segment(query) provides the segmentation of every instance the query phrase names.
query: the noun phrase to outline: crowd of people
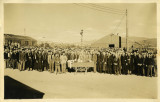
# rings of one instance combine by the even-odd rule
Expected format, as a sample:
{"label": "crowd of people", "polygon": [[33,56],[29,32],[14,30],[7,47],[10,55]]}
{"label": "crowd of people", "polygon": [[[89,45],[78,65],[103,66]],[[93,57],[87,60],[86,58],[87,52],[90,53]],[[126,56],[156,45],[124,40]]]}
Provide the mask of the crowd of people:
{"label": "crowd of people", "polygon": [[69,67],[67,61],[72,60],[76,62],[94,62],[94,68],[90,68],[89,70],[94,72],[97,73],[102,73],[111,74],[122,75],[120,74],[128,75],[133,74],[141,76],[156,77],[157,75],[157,60],[156,53],[152,50],[145,49],[141,50],[133,50],[129,52],[128,50],[128,52],[123,49],[119,48],[105,48],[101,49],[89,48],[83,48],[83,50],[80,48],[64,48],[58,47],[50,49],[49,48],[29,47],[14,47],[10,48],[10,46],[5,46],[4,55],[5,63],[5,67],[8,68],[18,69],[21,71],[27,70],[31,71],[32,70],[36,70],[41,72],[44,71],[48,71],[52,73],[66,73],[67,71],[71,71]]}

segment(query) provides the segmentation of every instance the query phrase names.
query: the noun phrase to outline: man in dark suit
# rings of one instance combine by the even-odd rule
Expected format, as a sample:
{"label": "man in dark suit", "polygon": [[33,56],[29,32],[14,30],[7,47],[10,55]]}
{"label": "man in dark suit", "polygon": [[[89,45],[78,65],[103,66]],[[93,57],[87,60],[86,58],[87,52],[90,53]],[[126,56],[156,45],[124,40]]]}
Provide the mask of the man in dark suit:
{"label": "man in dark suit", "polygon": [[138,57],[137,52],[134,52],[134,57],[133,55],[134,62],[133,67],[134,65],[134,74],[136,74],[137,76],[138,72]]}
{"label": "man in dark suit", "polygon": [[125,53],[122,53],[121,60],[122,70],[122,74],[125,74]]}
{"label": "man in dark suit", "polygon": [[11,55],[11,60],[12,58],[11,62],[12,60],[12,68],[15,69],[16,67],[16,51],[14,50]]}
{"label": "man in dark suit", "polygon": [[134,73],[135,68],[134,65],[134,57],[133,53],[131,53],[130,58],[130,64],[131,74]]}
{"label": "man in dark suit", "polygon": [[138,62],[137,60],[138,64],[138,75],[141,75],[143,64],[143,59],[141,54],[139,54],[138,57]]}
{"label": "man in dark suit", "polygon": [[7,49],[5,49],[4,54],[4,59],[5,63],[3,64],[5,64],[5,68],[6,68],[10,67],[8,66],[9,60],[8,53]]}
{"label": "man in dark suit", "polygon": [[144,76],[145,76],[145,74],[146,70],[145,70],[147,66],[146,66],[148,62],[147,60],[148,60],[146,56],[146,53],[144,53],[143,56],[143,62],[142,71],[141,75]]}
{"label": "man in dark suit", "polygon": [[154,65],[154,61],[153,56],[150,52],[149,54],[148,63],[147,67],[148,66],[147,76],[153,77],[152,76],[153,72],[152,74],[152,69]]}
{"label": "man in dark suit", "polygon": [[19,50],[16,50],[16,54],[15,55],[16,59],[15,63],[16,65],[16,69],[18,69],[19,63]]}
{"label": "man in dark suit", "polygon": [[109,74],[112,74],[112,70],[113,60],[113,56],[110,52],[109,54],[108,65]]}
{"label": "man in dark suit", "polygon": [[42,61],[43,59],[43,67],[44,69],[42,70],[47,70],[48,68],[48,53],[45,51],[43,51],[42,56],[43,56]]}
{"label": "man in dark suit", "polygon": [[29,61],[28,66],[29,70],[28,68],[29,71],[34,69],[32,69],[33,67],[32,66],[33,62],[31,50],[29,50],[28,55],[28,63]]}
{"label": "man in dark suit", "polygon": [[131,60],[131,56],[129,52],[127,55],[127,63],[128,61],[127,70],[128,74],[131,74],[132,73]]}
{"label": "man in dark suit", "polygon": [[122,72],[121,73],[122,68],[121,57],[122,57],[121,54],[118,54],[118,72],[121,76]]}
{"label": "man in dark suit", "polygon": [[100,72],[101,65],[101,61],[100,52],[98,52],[97,59],[97,71]]}
{"label": "man in dark suit", "polygon": [[35,49],[32,54],[33,66],[33,70],[38,70],[38,53],[37,49]]}
{"label": "man in dark suit", "polygon": [[107,73],[108,69],[107,62],[108,64],[108,54],[106,53],[104,57],[104,61],[105,73]]}
{"label": "man in dark suit", "polygon": [[123,61],[124,61],[124,65],[123,72],[126,76],[128,74],[127,70],[128,72],[128,57],[127,53],[125,53]]}
{"label": "man in dark suit", "polygon": [[42,72],[43,70],[43,65],[42,62],[43,61],[42,57],[43,59],[41,50],[39,50],[37,58],[38,60],[38,71]]}

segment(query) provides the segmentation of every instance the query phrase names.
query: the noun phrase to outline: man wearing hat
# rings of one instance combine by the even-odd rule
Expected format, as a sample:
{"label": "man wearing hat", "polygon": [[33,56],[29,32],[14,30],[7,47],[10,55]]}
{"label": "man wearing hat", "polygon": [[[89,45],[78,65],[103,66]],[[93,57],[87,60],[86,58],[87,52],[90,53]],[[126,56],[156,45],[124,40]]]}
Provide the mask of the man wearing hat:
{"label": "man wearing hat", "polygon": [[126,52],[124,55],[124,60],[123,58],[124,62],[124,66],[123,71],[126,76],[128,73],[128,56]]}
{"label": "man wearing hat", "polygon": [[139,54],[138,57],[138,73],[136,74],[141,75],[143,64],[143,59],[141,54]]}
{"label": "man wearing hat", "polygon": [[43,65],[42,62],[43,61],[42,57],[43,59],[42,55],[41,50],[39,50],[37,58],[38,60],[38,71],[42,71],[43,69]]}
{"label": "man wearing hat", "polygon": [[55,71],[56,75],[58,73],[60,73],[60,58],[58,53],[56,53],[55,60]]}
{"label": "man wearing hat", "polygon": [[118,62],[119,58],[118,60],[118,54],[116,53],[114,54],[113,55],[113,59],[114,57],[113,62],[113,66],[114,72],[117,76],[118,74]]}
{"label": "man wearing hat", "polygon": [[106,67],[107,60],[107,56],[105,52],[103,52],[102,55],[102,70],[105,74],[107,69],[106,70],[107,65]]}
{"label": "man wearing hat", "polygon": [[131,60],[131,56],[129,52],[127,55],[127,61],[128,63],[127,68],[128,74],[131,74],[132,73]]}
{"label": "man wearing hat", "polygon": [[67,72],[66,71],[66,67],[67,57],[64,52],[60,57],[61,66],[62,72],[63,73]]}
{"label": "man wearing hat", "polygon": [[48,60],[49,66],[49,70],[52,74],[54,71],[54,55],[50,50],[48,53]]}
{"label": "man wearing hat", "polygon": [[23,48],[21,52],[20,50],[19,58],[20,66],[19,70],[22,71],[26,70],[25,69],[25,67],[26,55],[24,50]]}
{"label": "man wearing hat", "polygon": [[97,72],[96,67],[97,69],[96,65],[97,67],[97,54],[94,52],[92,59],[94,63],[94,70],[93,68],[94,72],[95,74]]}
{"label": "man wearing hat", "polygon": [[16,63],[17,65],[16,60],[16,51],[14,50],[11,55],[12,63],[12,68],[15,69],[16,67]]}
{"label": "man wearing hat", "polygon": [[122,67],[121,60],[121,55],[122,54],[118,53],[118,72],[121,76],[122,72],[121,74]]}
{"label": "man wearing hat", "polygon": [[7,48],[6,50],[5,48],[4,55],[5,67],[6,68],[8,68],[9,59],[8,54]]}
{"label": "man wearing hat", "polygon": [[137,52],[134,52],[133,61],[134,59],[134,65],[133,63],[134,69],[134,74],[136,74],[137,76],[138,70],[138,56]]}
{"label": "man wearing hat", "polygon": [[101,61],[100,52],[98,52],[97,59],[97,71],[100,72],[101,65]]}
{"label": "man wearing hat", "polygon": [[154,54],[154,76],[157,77],[157,54]]}
{"label": "man wearing hat", "polygon": [[113,60],[113,56],[110,52],[108,56],[108,62],[107,60],[108,64],[108,73],[111,74],[112,74],[112,70]]}
{"label": "man wearing hat", "polygon": [[147,76],[153,77],[152,76],[152,69],[154,65],[154,61],[153,57],[151,53],[149,53],[148,63],[147,67],[148,66]]}
{"label": "man wearing hat", "polygon": [[145,70],[147,66],[146,66],[148,62],[148,60],[145,52],[143,55],[143,64],[142,71],[142,75],[145,76],[145,74],[146,70]]}
{"label": "man wearing hat", "polygon": [[45,51],[44,50],[42,54],[43,58],[42,61],[43,59],[43,70],[45,70],[46,71],[48,67],[48,54],[46,50]]}
{"label": "man wearing hat", "polygon": [[130,68],[131,66],[130,70],[131,68],[131,73],[133,73],[135,68],[134,65],[134,56],[132,52],[130,55],[131,60],[130,58]]}

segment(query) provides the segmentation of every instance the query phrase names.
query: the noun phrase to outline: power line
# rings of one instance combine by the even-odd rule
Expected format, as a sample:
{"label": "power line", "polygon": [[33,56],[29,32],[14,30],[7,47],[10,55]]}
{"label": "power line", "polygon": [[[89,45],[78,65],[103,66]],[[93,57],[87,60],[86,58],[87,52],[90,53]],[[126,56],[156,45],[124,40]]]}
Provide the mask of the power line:
{"label": "power line", "polygon": [[123,20],[123,17],[124,19],[125,15],[123,15],[120,21],[117,25],[114,30],[114,33],[116,33]]}
{"label": "power line", "polygon": [[120,15],[124,15],[121,13],[117,13],[110,11],[112,12],[104,10],[95,8],[93,7],[85,6],[81,4],[79,4],[73,3],[76,5],[84,7],[89,8],[93,10],[101,11],[102,12],[115,14]]}
{"label": "power line", "polygon": [[91,4],[84,4],[84,5],[94,8],[106,11],[107,12],[113,13],[124,14],[125,12],[120,11],[116,11],[112,10],[99,6],[98,6]]}
{"label": "power line", "polygon": [[111,11],[107,11],[107,10],[101,8],[97,8],[86,4],[78,4],[78,5],[92,9],[104,12],[109,13],[121,15],[125,14],[124,13],[120,13]]}
{"label": "power line", "polygon": [[[127,49],[127,37],[128,37],[128,29],[127,29],[127,9],[125,13],[123,12],[123,13],[121,13],[122,11],[117,11],[118,9],[116,10],[116,9],[113,9],[108,7],[105,7],[105,6],[98,6],[97,5],[95,6],[95,4],[92,4],[92,6],[88,6],[88,5],[90,5],[90,4],[83,4],[83,5],[81,4],[74,3],[75,5],[82,6],[82,7],[85,7],[93,10],[101,11],[101,12],[105,12],[105,13],[111,13],[111,14],[123,15],[121,20],[120,23],[115,27],[115,33],[120,25],[121,25],[123,19],[125,14],[126,15],[126,49]],[[86,6],[87,5],[87,6]],[[94,6],[93,5],[94,5]],[[110,9],[110,10],[109,9]],[[109,11],[108,11],[109,10]],[[116,11],[115,10],[116,10]]]}
{"label": "power line", "polygon": [[[120,26],[125,15],[123,15],[119,23],[117,24],[117,26],[115,27],[115,29],[114,29],[114,33],[116,33],[120,25]],[[91,4],[93,6],[97,4]],[[100,6],[98,6],[95,8],[100,7],[101,8]],[[101,7],[105,9],[107,8]],[[89,3],[88,5],[90,5]],[[123,11],[124,14],[124,11]],[[114,12],[116,12],[114,11]],[[87,4],[86,4],[87,5]],[[108,9],[107,9],[108,10]],[[113,9],[112,9],[113,10]],[[118,12],[117,12],[118,13]]]}
{"label": "power line", "polygon": [[102,6],[91,3],[92,4],[88,4],[93,6],[96,7],[107,10],[109,10],[114,12],[125,13],[125,12],[126,11],[117,9],[104,6]]}
{"label": "power line", "polygon": [[125,11],[125,10],[114,8],[104,6],[96,4],[90,3],[93,5],[101,6],[102,7],[110,9],[113,9],[119,11],[117,10],[121,11]]}

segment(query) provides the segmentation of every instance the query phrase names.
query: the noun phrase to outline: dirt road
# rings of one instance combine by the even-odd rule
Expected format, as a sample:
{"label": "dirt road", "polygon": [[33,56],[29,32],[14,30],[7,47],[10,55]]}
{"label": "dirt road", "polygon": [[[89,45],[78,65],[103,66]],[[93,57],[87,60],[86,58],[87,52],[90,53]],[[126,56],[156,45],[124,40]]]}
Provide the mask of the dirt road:
{"label": "dirt road", "polygon": [[77,73],[76,75],[73,73],[59,74],[57,75],[53,73],[50,73],[46,71],[42,72],[34,71],[24,71],[20,72],[19,70],[7,69],[5,69],[5,75],[7,75],[31,87],[45,93],[45,95],[43,98],[47,99],[54,98],[149,98],[153,99],[157,97],[157,78],[155,77],[149,78],[151,77],[147,77],[132,75],[112,75],[106,74],[94,73],[90,72],[86,74],[82,73]]}

